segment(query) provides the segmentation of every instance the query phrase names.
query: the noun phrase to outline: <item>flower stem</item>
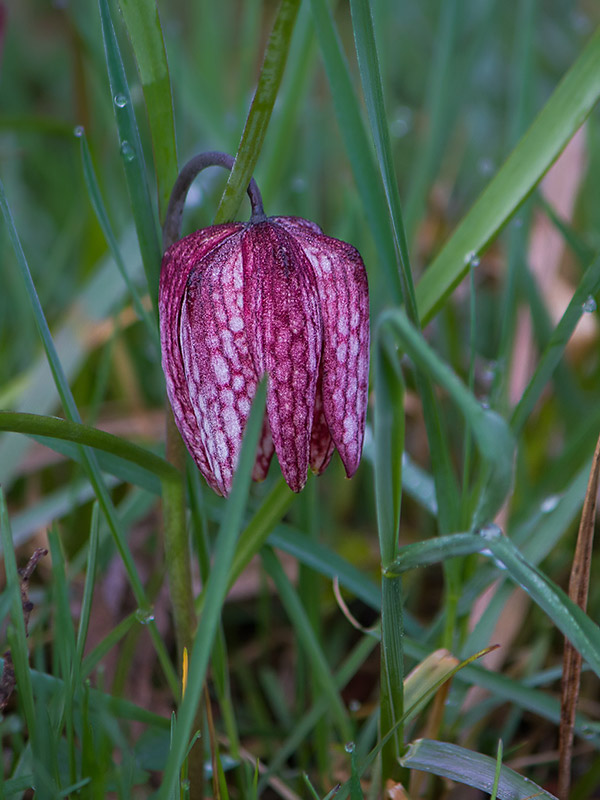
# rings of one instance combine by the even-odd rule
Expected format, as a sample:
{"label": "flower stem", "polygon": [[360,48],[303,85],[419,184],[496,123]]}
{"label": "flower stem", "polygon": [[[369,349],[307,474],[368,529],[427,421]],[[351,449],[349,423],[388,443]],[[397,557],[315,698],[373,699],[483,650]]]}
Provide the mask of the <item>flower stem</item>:
{"label": "flower stem", "polygon": [[234,166],[229,176],[215,219],[216,223],[231,221],[235,217],[245,189],[253,173],[260,154],[286,63],[293,31],[301,0],[281,0],[272,31],[267,46],[256,90],[237,152]]}
{"label": "flower stem", "polygon": [[[197,155],[187,162],[180,172],[172,190],[163,229],[163,252],[181,237],[182,216],[186,198],[192,183],[199,173],[206,168],[212,166],[219,166],[231,170],[236,160],[228,154],[218,151],[208,151]],[[252,210],[251,222],[257,222],[265,218],[261,193],[255,181],[252,177],[247,186],[247,192],[250,198]]]}

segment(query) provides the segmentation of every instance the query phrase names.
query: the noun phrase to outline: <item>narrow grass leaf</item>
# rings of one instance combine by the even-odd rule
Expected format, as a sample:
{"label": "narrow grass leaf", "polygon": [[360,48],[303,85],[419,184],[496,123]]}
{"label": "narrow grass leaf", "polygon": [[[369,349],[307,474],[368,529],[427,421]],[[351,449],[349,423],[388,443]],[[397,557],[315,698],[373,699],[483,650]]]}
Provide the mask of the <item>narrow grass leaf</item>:
{"label": "narrow grass leaf", "polygon": [[586,270],[563,315],[552,333],[533,375],[511,417],[511,427],[515,435],[519,435],[538,401],[545,386],[552,375],[564,353],[569,340],[586,308],[586,304],[590,303],[589,299],[600,293],[600,256],[596,256]]}
{"label": "narrow grass leaf", "polygon": [[33,436],[41,436],[64,440],[104,451],[134,464],[164,480],[178,480],[179,473],[169,462],[148,450],[119,437],[73,420],[67,420],[56,417],[18,412],[10,412],[0,411],[0,430],[18,432]]}
{"label": "narrow grass leaf", "polygon": [[[49,327],[40,303],[6,198],[3,186],[0,181],[0,210],[5,221],[21,275],[32,309],[35,321],[52,375],[64,409],[70,422],[81,424],[81,419],[51,335]],[[144,590],[123,530],[100,472],[94,453],[88,448],[82,447],[81,454],[86,472],[107,520],[117,548],[122,559],[137,603],[143,608],[148,606]],[[163,640],[160,636],[154,622],[149,625],[149,630],[159,661],[171,688],[175,693],[178,689],[178,682]]]}
{"label": "narrow grass leaf", "polygon": [[427,95],[424,108],[421,113],[427,121],[427,130],[419,143],[410,177],[404,212],[406,233],[408,240],[412,245],[417,227],[423,216],[429,191],[436,175],[436,171],[441,161],[451,128],[449,110],[454,109],[456,114],[460,114],[460,103],[456,102],[457,97],[456,86],[457,71],[453,56],[455,50],[459,23],[464,17],[464,6],[456,0],[447,0],[440,6],[438,26],[432,58],[430,62]]}
{"label": "narrow grass leaf", "polygon": [[228,499],[216,542],[214,561],[204,594],[203,610],[195,637],[191,656],[188,685],[179,710],[171,747],[161,787],[158,794],[159,800],[167,800],[174,790],[187,749],[197,708],[205,678],[213,643],[227,591],[228,578],[250,488],[251,475],[257,446],[265,411],[266,385],[264,379],[258,386],[247,424],[237,469],[234,478],[232,491]]}
{"label": "narrow grass leaf", "polygon": [[138,291],[130,277],[105,207],[94,168],[85,132],[81,131],[79,137],[84,178],[91,203],[104,236],[116,265],[131,297],[134,308],[138,316],[144,323],[150,339],[156,345],[158,353],[158,337],[157,328],[144,307]]}
{"label": "narrow grass leaf", "polygon": [[328,697],[331,712],[334,717],[340,734],[345,741],[349,740],[351,733],[347,712],[332,678],[330,669],[317,638],[298,596],[284,572],[278,559],[270,548],[265,548],[261,554],[266,571],[273,581],[277,589],[279,597],[294,628],[296,636],[309,660],[316,679],[322,690]]}
{"label": "narrow grass leaf", "polygon": [[81,675],[82,679],[89,677],[92,672],[105,656],[118,642],[122,640],[138,620],[137,612],[133,612],[118,623],[93,649],[83,660],[81,668]]}
{"label": "narrow grass leaf", "polygon": [[30,676],[27,640],[23,612],[23,605],[21,593],[21,585],[18,573],[7,506],[2,488],[0,486],[0,523],[7,588],[11,595],[11,607],[10,618],[14,633],[11,651],[19,695],[29,733],[35,743],[36,717],[32,685]]}
{"label": "narrow grass leaf", "polygon": [[383,184],[386,196],[405,303],[410,318],[418,325],[418,318],[414,288],[401,208],[397,177],[395,173],[391,143],[384,100],[383,87],[379,64],[370,0],[350,0],[354,35],[365,100]]}
{"label": "narrow grass leaf", "polygon": [[141,255],[153,308],[157,309],[159,270],[162,255],[159,240],[155,215],[150,195],[147,178],[145,160],[128,84],[111,16],[108,0],[99,0],[100,17],[111,93],[120,143],[120,151],[124,168]]}
{"label": "narrow grass leaf", "polygon": [[566,74],[544,107],[502,167],[476,202],[424,274],[416,288],[418,311],[424,323],[430,319],[467,272],[472,255],[481,253],[518,207],[532,191],[588,115],[600,96],[600,29],[592,37],[584,50]]}
{"label": "narrow grass leaf", "polygon": [[[310,710],[296,721],[293,730],[277,750],[269,763],[267,771],[262,775],[258,787],[259,794],[267,786],[269,777],[277,773],[290,757],[299,750],[303,742],[322,717],[328,712],[330,705],[328,696],[322,692],[319,696]],[[346,658],[334,676],[335,685],[338,691],[342,690],[354,676],[365,662],[377,644],[377,640],[370,636],[364,636]]]}
{"label": "narrow grass leaf", "polygon": [[280,0],[280,4],[267,47],[256,90],[238,149],[234,166],[229,175],[222,199],[215,217],[215,224],[233,220],[250,181],[260,154],[285,67],[295,22],[300,4],[300,0]]}
{"label": "narrow grass leaf", "polygon": [[483,549],[482,538],[470,533],[453,533],[401,547],[395,560],[384,570],[384,575],[400,575],[409,570],[419,568],[446,561],[451,558],[469,555],[479,552]]}
{"label": "narrow grass leaf", "polygon": [[143,89],[153,149],[155,170],[157,179],[159,214],[162,221],[166,211],[171,191],[178,173],[175,129],[170,79],[163,34],[157,7],[155,0],[118,0],[135,55]]}
{"label": "narrow grass leaf", "polygon": [[[495,412],[482,406],[457,376],[434,352],[399,308],[382,313],[380,321],[381,327],[389,325],[400,341],[401,346],[424,372],[447,391],[461,412],[467,424],[472,431],[483,462],[478,500],[473,512],[471,523],[472,528],[476,528],[492,519],[503,503],[512,485],[515,448],[515,440],[506,422]],[[436,485],[438,505],[440,501],[439,489]]]}
{"label": "narrow grass leaf", "polygon": [[[384,579],[382,583],[381,642],[380,681],[380,734],[384,739],[381,749],[382,767],[382,777],[384,781],[399,778],[397,761],[404,748],[404,730],[403,725],[405,714],[404,685],[404,658],[403,641],[404,633],[402,583],[401,578],[397,576],[390,579]],[[388,738],[384,738],[392,730],[394,734]]]}
{"label": "narrow grass leaf", "polygon": [[[401,759],[401,763],[407,768],[421,770],[468,785],[489,793],[494,789],[496,770],[496,759],[453,744],[425,739],[420,739],[410,744],[406,753]],[[555,796],[545,791],[528,779],[520,775],[506,766],[502,766],[497,784],[497,797],[501,800],[530,800],[534,797],[549,800],[556,800]]]}
{"label": "narrow grass leaf", "polygon": [[282,477],[261,503],[242,532],[238,542],[229,580],[229,588],[236,581],[253,557],[267,541],[275,526],[279,524],[295,500],[297,495],[290,490]]}
{"label": "narrow grass leaf", "polygon": [[500,739],[498,742],[497,754],[496,759],[496,770],[494,776],[494,782],[492,788],[492,794],[490,800],[497,800],[498,794],[498,790],[500,779],[502,766],[503,748],[502,740]]}
{"label": "narrow grass leaf", "polygon": [[331,580],[337,578],[339,583],[374,610],[379,611],[381,607],[381,594],[379,586],[369,577],[347,560],[330,548],[320,542],[308,539],[304,533],[286,526],[279,526],[268,538],[269,544],[288,553],[301,563]]}
{"label": "narrow grass leaf", "polygon": [[375,488],[378,531],[382,565],[384,569],[393,559],[397,551],[402,491],[402,469],[404,446],[404,384],[396,353],[390,354],[379,328],[380,335],[376,336],[375,359],[375,411],[374,434],[375,460]]}
{"label": "narrow grass leaf", "polygon": [[90,620],[93,594],[96,577],[99,535],[99,507],[97,501],[93,504],[90,525],[90,532],[88,544],[88,557],[85,580],[77,637],[77,661],[81,664],[85,647]]}
{"label": "narrow grass leaf", "polygon": [[394,242],[385,195],[373,153],[373,148],[366,131],[348,67],[335,27],[332,15],[326,0],[310,0],[313,18],[330,87],[339,128],[344,141],[365,214],[380,258],[385,278],[387,294],[386,301],[398,306],[403,299],[401,282],[397,264]]}

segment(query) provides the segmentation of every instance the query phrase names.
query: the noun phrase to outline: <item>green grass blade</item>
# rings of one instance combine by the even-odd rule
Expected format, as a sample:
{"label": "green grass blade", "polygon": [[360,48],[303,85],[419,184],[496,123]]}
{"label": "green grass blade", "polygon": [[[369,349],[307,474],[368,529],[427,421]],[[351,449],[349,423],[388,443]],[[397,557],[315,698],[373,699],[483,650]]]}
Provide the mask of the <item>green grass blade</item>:
{"label": "green grass blade", "polygon": [[241,534],[236,548],[236,552],[229,579],[230,588],[246,567],[252,558],[266,542],[274,527],[282,520],[297,496],[289,488],[282,477],[262,502]]}
{"label": "green grass blade", "polygon": [[[81,423],[81,419],[51,336],[50,330],[40,303],[31,275],[12,217],[1,181],[0,184],[0,208],[6,224],[16,257],[17,262],[33,311],[35,321],[53,377],[56,387],[69,420],[75,423]],[[134,594],[139,607],[145,608],[149,605],[123,530],[103,480],[93,452],[87,448],[82,448],[81,453],[87,474],[107,520],[116,545],[122,559]],[[156,625],[152,622],[149,626],[150,634],[160,662],[172,690],[177,691],[178,683],[164,643],[158,632]]]}
{"label": "green grass blade", "polygon": [[100,15],[110,87],[120,143],[120,148],[141,255],[153,308],[157,308],[159,273],[162,252],[159,241],[156,220],[147,180],[145,160],[128,84],[109,8],[108,0],[99,0]]}
{"label": "green grass blade", "polygon": [[280,563],[270,548],[265,548],[261,553],[265,569],[274,582],[280,599],[293,625],[297,639],[303,648],[310,662],[316,678],[323,692],[327,695],[331,712],[335,719],[339,732],[345,742],[351,738],[351,731],[347,712],[332,678],[330,669],[317,638],[298,596],[284,572]]}
{"label": "green grass blade", "polygon": [[350,0],[354,35],[365,100],[387,201],[402,285],[403,296],[409,316],[416,324],[418,319],[415,295],[406,238],[402,216],[398,182],[395,172],[381,77],[370,0]]}
{"label": "green grass blade", "polygon": [[166,211],[172,188],[178,173],[175,128],[170,80],[164,40],[157,6],[155,0],[120,0],[119,3],[135,55],[143,88],[152,142],[157,183],[159,214],[162,221]]}
{"label": "green grass blade", "polygon": [[376,336],[375,359],[374,367],[376,392],[375,399],[374,443],[375,449],[375,488],[378,530],[382,567],[387,566],[395,556],[397,549],[402,493],[402,463],[404,448],[404,385],[396,354],[390,355],[380,330],[380,335]]}
{"label": "green grass blade", "polygon": [[64,440],[108,452],[117,457],[133,463],[167,481],[178,479],[178,471],[167,461],[148,450],[117,436],[77,422],[43,415],[15,412],[0,411],[0,430],[18,432],[34,436],[41,436]]}
{"label": "green grass blade", "polygon": [[388,566],[384,574],[389,575],[400,575],[409,570],[423,567],[452,558],[469,555],[479,552],[484,548],[481,537],[470,533],[454,533],[448,535],[403,546],[394,562]]}
{"label": "green grass blade", "polygon": [[133,612],[119,622],[101,642],[97,644],[94,648],[85,658],[82,663],[81,672],[82,679],[87,678],[92,672],[108,652],[125,636],[138,620],[136,612]]}
{"label": "green grass blade", "polygon": [[11,596],[11,607],[10,618],[14,633],[14,645],[12,649],[12,655],[20,698],[29,733],[35,742],[36,720],[33,691],[30,675],[27,641],[24,621],[20,583],[14,551],[9,517],[3,490],[0,486],[0,524],[7,586]]}
{"label": "green grass blade", "polygon": [[385,279],[386,291],[385,302],[398,305],[403,299],[400,275],[398,270],[393,236],[389,222],[389,214],[384,191],[373,153],[373,149],[365,128],[347,64],[336,32],[332,16],[326,0],[310,0],[316,30],[332,94],[338,125],[346,147],[365,214],[380,258]]}
{"label": "green grass blade", "polygon": [[459,23],[464,13],[464,5],[456,0],[446,0],[440,7],[438,29],[429,74],[429,83],[424,111],[428,122],[424,140],[420,142],[411,174],[405,205],[405,224],[407,237],[412,246],[417,227],[424,213],[428,194],[449,137],[449,112],[453,99],[453,85],[456,81],[456,70],[452,69]]}
{"label": "green grass blade", "polygon": [[[536,367],[534,374],[531,379],[511,417],[511,426],[515,435],[519,435],[536,404],[546,384],[552,375],[564,352],[570,338],[586,308],[586,304],[600,292],[600,256],[597,256],[587,268],[562,317],[552,334],[543,354]],[[595,300],[588,306],[590,311],[595,310]]]}
{"label": "green grass blade", "polygon": [[281,0],[275,23],[268,42],[258,84],[238,149],[234,166],[230,173],[215,219],[215,223],[227,222],[234,219],[255,168],[263,143],[283,74],[295,22],[300,4],[300,0]]}
{"label": "green grass blade", "polygon": [[600,30],[598,30],[556,89],[525,135],[494,178],[476,202],[424,274],[416,289],[418,309],[423,322],[429,320],[468,271],[471,255],[480,253],[495,236],[518,207],[532,191],[588,115],[600,96]]}
{"label": "green grass blade", "polygon": [[191,655],[188,686],[180,707],[162,785],[158,795],[159,800],[167,800],[174,790],[187,749],[197,708],[205,678],[213,643],[227,591],[229,574],[248,496],[255,455],[265,411],[266,383],[263,379],[257,390],[246,428],[243,443],[230,497],[225,507],[225,512],[217,538],[214,561],[204,594],[204,604]]}
{"label": "green grass blade", "polygon": [[[483,535],[471,534],[458,534],[431,541],[418,543],[407,547],[407,558],[416,566],[459,555],[478,552],[493,557],[505,567],[509,576],[525,590],[576,648],[594,671],[600,676],[600,629],[562,590],[526,559],[510,539],[502,535],[499,529],[486,531]],[[401,574],[403,567],[402,554],[385,573],[390,575]]]}
{"label": "green grass blade", "polygon": [[[474,752],[453,744],[424,739],[420,739],[410,744],[406,755],[400,760],[405,767],[422,770],[437,775],[489,792],[494,785],[496,770],[496,759]],[[506,766],[501,766],[497,795],[500,800],[529,800],[534,797],[549,800],[556,800],[555,796],[546,791]]]}
{"label": "green grass blade", "polygon": [[[471,430],[485,466],[482,470],[481,486],[478,500],[470,524],[475,528],[491,520],[504,501],[512,485],[515,440],[506,422],[494,411],[483,408],[454,372],[442,361],[427,344],[419,331],[414,328],[401,310],[390,310],[381,315],[380,326],[388,325],[399,338],[402,347],[425,373],[448,391]],[[440,503],[438,485],[436,491]]]}
{"label": "green grass blade", "polygon": [[77,660],[81,664],[85,647],[90,620],[92,600],[96,575],[99,534],[99,507],[97,502],[95,502],[92,509],[92,515],[90,525],[90,533],[88,547],[88,560],[77,635]]}
{"label": "green grass blade", "polygon": [[[310,710],[295,722],[294,729],[280,747],[270,761],[267,771],[262,775],[258,787],[260,794],[267,785],[269,776],[278,772],[290,756],[297,752],[306,738],[322,716],[326,714],[330,706],[329,698],[322,692]],[[372,652],[377,643],[377,639],[372,636],[364,636],[346,658],[334,676],[334,683],[338,691],[342,690],[354,676]]]}
{"label": "green grass blade", "polygon": [[395,577],[390,579],[386,577],[382,583],[381,647],[380,688],[380,736],[385,738],[391,730],[394,734],[382,744],[381,752],[382,764],[382,781],[398,780],[402,777],[398,771],[398,758],[404,750],[404,737],[403,720],[405,715],[404,694],[404,659],[403,640],[404,634],[402,584],[401,578]]}
{"label": "green grass blade", "polygon": [[330,579],[338,578],[339,583],[374,610],[379,611],[381,606],[380,589],[372,580],[338,553],[321,543],[307,538],[303,532],[292,529],[286,526],[281,526],[269,536],[268,543],[273,546],[290,554],[301,563]]}
{"label": "green grass blade", "polygon": [[156,326],[144,308],[137,289],[131,280],[114,233],[112,229],[102,197],[93,164],[85,133],[82,129],[78,134],[80,141],[82,163],[84,177],[91,203],[104,236],[116,265],[122,276],[139,318],[144,322],[150,338],[156,345],[158,350],[158,338]]}

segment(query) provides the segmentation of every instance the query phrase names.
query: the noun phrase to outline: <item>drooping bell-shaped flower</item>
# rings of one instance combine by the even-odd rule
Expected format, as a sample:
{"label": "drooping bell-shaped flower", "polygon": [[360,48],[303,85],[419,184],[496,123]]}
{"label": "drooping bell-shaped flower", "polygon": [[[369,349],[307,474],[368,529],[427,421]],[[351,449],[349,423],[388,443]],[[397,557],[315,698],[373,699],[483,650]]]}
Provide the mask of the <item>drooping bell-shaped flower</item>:
{"label": "drooping bell-shaped flower", "polygon": [[325,470],[336,447],[349,477],[356,471],[362,451],[368,387],[369,314],[366,272],[360,254],[350,245],[324,235],[317,225],[296,217],[265,217],[260,206],[248,224],[234,223],[208,227],[175,242],[164,254],[161,271],[159,301],[163,370],[175,420],[187,447],[208,483],[220,494],[229,494],[250,408],[259,380],[267,374],[266,414],[253,473],[256,481],[265,478],[274,451],[290,489],[300,491],[305,483],[309,465],[316,474]]}

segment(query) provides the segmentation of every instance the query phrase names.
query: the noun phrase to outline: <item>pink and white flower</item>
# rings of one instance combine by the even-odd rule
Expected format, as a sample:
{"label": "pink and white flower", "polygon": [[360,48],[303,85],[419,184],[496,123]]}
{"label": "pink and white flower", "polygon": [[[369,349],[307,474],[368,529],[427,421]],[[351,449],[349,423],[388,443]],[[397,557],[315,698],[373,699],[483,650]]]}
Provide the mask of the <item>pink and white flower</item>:
{"label": "pink and white flower", "polygon": [[349,477],[356,471],[361,456],[368,391],[369,315],[367,278],[362,258],[352,246],[324,235],[317,225],[296,217],[263,217],[250,222],[216,225],[196,232],[174,243],[163,256],[159,293],[159,304],[162,356],[168,395],[178,427],[188,449],[211,488],[224,496],[230,492],[250,407],[260,378],[268,376],[266,413],[252,478],[263,480],[275,451],[284,477],[291,489],[299,492],[305,484],[309,465],[317,475],[326,468],[336,447]]}

